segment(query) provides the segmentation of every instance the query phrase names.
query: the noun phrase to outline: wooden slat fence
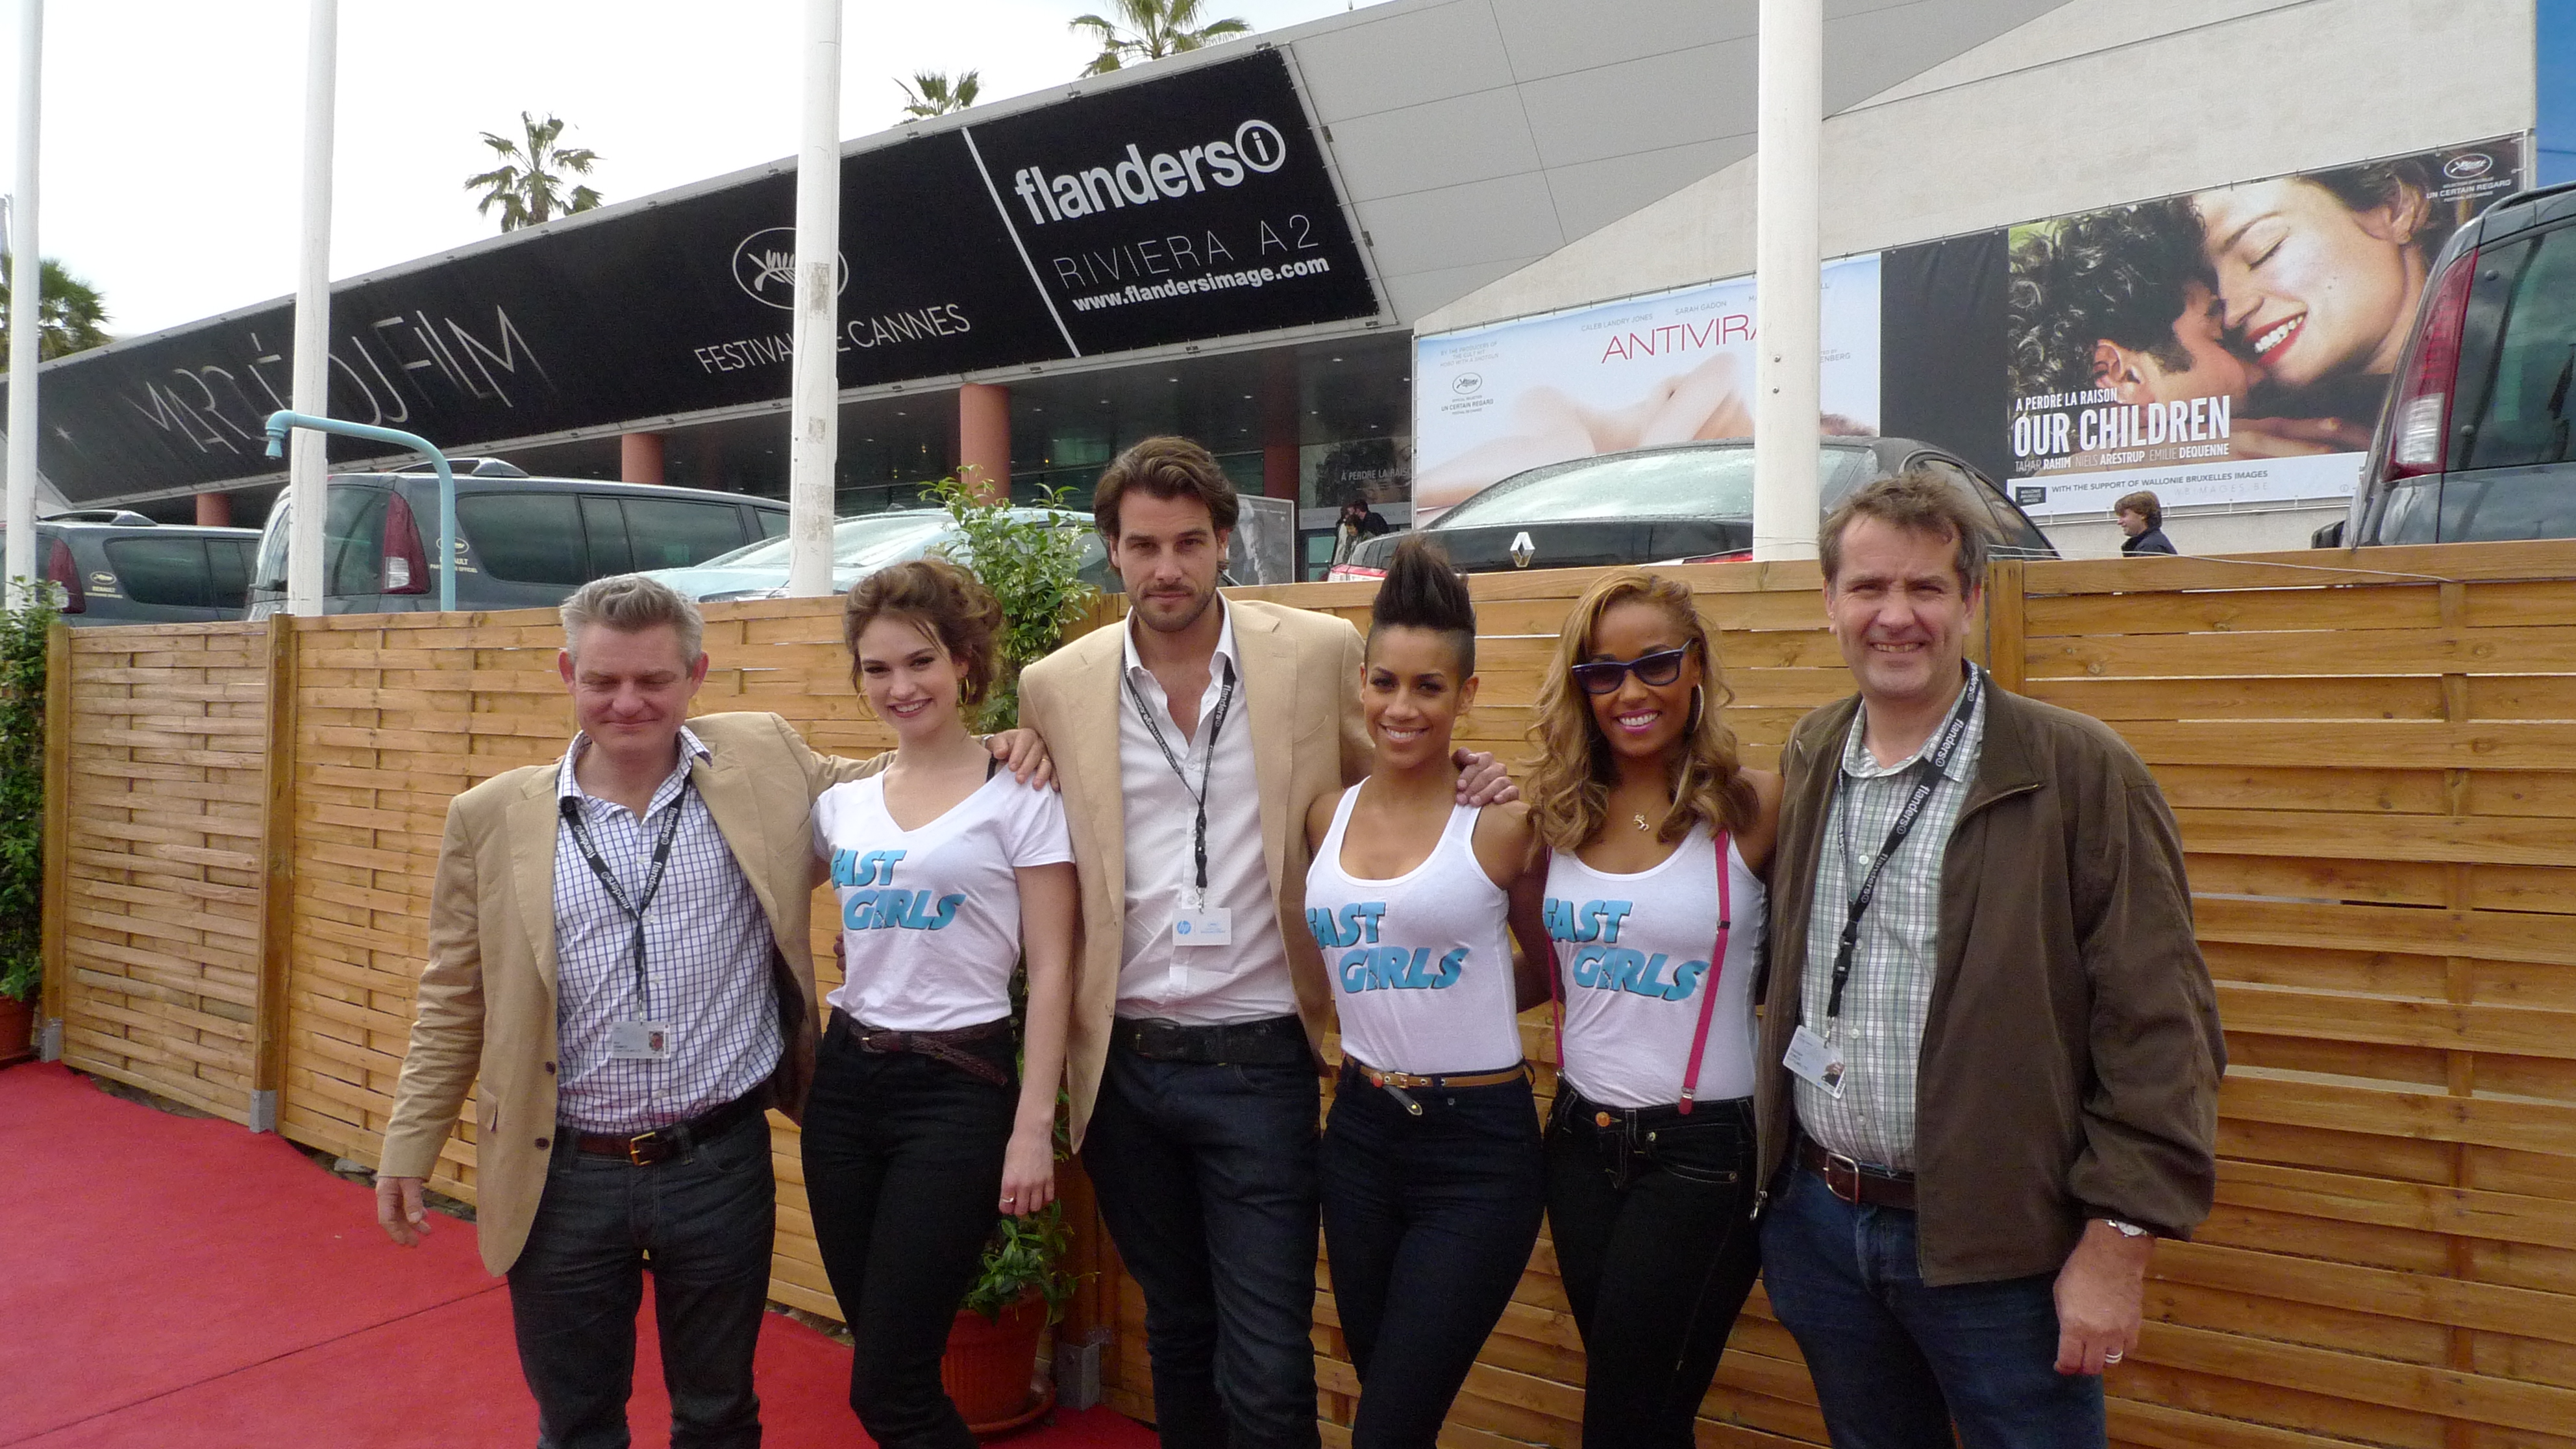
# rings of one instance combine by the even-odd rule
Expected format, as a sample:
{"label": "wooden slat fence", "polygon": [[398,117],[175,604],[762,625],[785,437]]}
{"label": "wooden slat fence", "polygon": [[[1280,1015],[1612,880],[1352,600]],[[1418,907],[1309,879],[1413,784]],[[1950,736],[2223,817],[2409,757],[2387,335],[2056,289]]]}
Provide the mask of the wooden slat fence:
{"label": "wooden slat fence", "polygon": [[[1994,578],[1982,642],[2006,685],[2107,721],[2146,756],[2180,817],[2233,1059],[2223,1095],[2220,1206],[2197,1242],[2160,1251],[2143,1347],[2110,1378],[2115,1443],[2236,1449],[2576,1449],[2576,630],[2576,545],[2532,543],[2202,560],[2003,564]],[[245,1120],[257,1085],[274,1084],[285,1133],[363,1159],[375,1154],[408,1029],[430,875],[448,798],[476,780],[557,755],[568,732],[551,615],[531,612],[89,631],[71,636],[66,753],[56,783],[73,849],[56,853],[61,1010],[74,1063]],[[1848,689],[1809,564],[1686,568],[1721,643],[1747,762],[1768,767],[1795,718]],[[712,669],[701,709],[776,709],[826,752],[864,755],[888,742],[849,690],[833,602],[720,605],[709,610]],[[1583,1364],[1545,1239],[1442,1436],[1455,1446],[1577,1442]],[[1463,738],[1517,758],[1550,640],[1588,575],[1544,572],[1477,579],[1484,688]],[[1703,1445],[1823,1443],[1803,1365],[1758,1289],[1701,1413]],[[1140,1294],[1122,1276],[1076,1172],[1068,1190],[1087,1281],[1072,1326],[1107,1326],[1113,1404],[1151,1413]],[[781,1130],[774,1297],[834,1313],[812,1244],[792,1130]],[[1319,1262],[1319,1411],[1328,1443],[1346,1443],[1356,1389]],[[1370,585],[1309,585],[1249,592],[1365,621]],[[471,1123],[441,1163],[440,1188],[471,1198]],[[1552,1092],[1543,1012],[1522,1033]]]}

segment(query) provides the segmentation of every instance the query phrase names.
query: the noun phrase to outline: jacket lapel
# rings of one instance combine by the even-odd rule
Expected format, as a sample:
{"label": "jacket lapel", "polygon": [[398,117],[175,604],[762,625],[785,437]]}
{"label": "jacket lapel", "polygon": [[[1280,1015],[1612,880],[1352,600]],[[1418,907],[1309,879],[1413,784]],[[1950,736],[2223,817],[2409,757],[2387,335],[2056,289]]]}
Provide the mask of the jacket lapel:
{"label": "jacket lapel", "polygon": [[547,770],[531,777],[526,794],[509,805],[505,817],[505,831],[509,844],[514,889],[532,961],[550,997],[556,992],[558,977],[554,915],[555,863],[560,818],[555,773]]}
{"label": "jacket lapel", "polygon": [[1091,808],[1073,812],[1070,823],[1085,858],[1101,862],[1091,878],[1107,884],[1084,903],[1086,916],[1097,921],[1087,929],[1106,931],[1106,939],[1117,941],[1123,926],[1125,866],[1120,734],[1128,701],[1124,679],[1124,631],[1130,626],[1123,621],[1088,635],[1080,642],[1100,651],[1073,678],[1092,680],[1087,697],[1073,700],[1072,718],[1065,721],[1058,766],[1066,776],[1066,800],[1088,802]]}
{"label": "jacket lapel", "polygon": [[769,920],[775,936],[779,914],[770,886],[769,862],[765,853],[769,838],[758,792],[739,762],[711,749],[711,755],[692,762],[691,780]]}
{"label": "jacket lapel", "polygon": [[1296,706],[1294,646],[1272,617],[1238,604],[1231,611],[1243,678],[1240,686],[1249,710],[1257,778],[1262,835],[1273,899],[1280,899],[1289,825]]}

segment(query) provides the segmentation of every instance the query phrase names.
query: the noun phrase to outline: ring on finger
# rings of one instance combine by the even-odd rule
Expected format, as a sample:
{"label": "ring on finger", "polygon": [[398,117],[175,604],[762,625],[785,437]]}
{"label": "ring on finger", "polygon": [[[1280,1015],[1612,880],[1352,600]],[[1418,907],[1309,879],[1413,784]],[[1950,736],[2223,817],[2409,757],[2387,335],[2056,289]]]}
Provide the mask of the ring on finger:
{"label": "ring on finger", "polygon": [[2123,1353],[2115,1351],[2105,1353],[2104,1360],[2106,1364],[2119,1364],[2123,1359]]}

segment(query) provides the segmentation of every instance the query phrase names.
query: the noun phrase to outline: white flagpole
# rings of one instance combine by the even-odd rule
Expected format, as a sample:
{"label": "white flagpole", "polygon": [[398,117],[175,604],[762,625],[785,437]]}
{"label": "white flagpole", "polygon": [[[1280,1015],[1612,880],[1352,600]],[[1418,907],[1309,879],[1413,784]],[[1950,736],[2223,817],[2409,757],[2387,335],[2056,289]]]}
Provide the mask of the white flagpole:
{"label": "white flagpole", "polygon": [[839,101],[843,6],[840,0],[806,0],[803,35],[805,65],[802,134],[797,175],[789,513],[789,596],[818,597],[832,593],[831,553],[837,447],[837,362],[840,166]]}
{"label": "white flagpole", "polygon": [[28,603],[27,585],[37,580],[35,509],[39,431],[37,374],[40,356],[41,251],[38,236],[38,210],[42,0],[21,0],[14,197],[9,212],[12,262],[5,507],[6,538],[4,567],[11,607]]}
{"label": "white flagpole", "polygon": [[[300,244],[292,361],[293,410],[314,417],[329,416],[329,276],[336,85],[336,0],[309,0]],[[288,501],[291,507],[286,612],[312,616],[323,612],[323,551],[327,480],[326,437],[318,432],[299,428],[291,435]]]}
{"label": "white flagpole", "polygon": [[1761,0],[1758,16],[1757,245],[1754,557],[1758,560],[1813,558],[1820,513],[1819,421],[1820,311],[1819,166],[1822,116],[1823,17],[1821,0]]}

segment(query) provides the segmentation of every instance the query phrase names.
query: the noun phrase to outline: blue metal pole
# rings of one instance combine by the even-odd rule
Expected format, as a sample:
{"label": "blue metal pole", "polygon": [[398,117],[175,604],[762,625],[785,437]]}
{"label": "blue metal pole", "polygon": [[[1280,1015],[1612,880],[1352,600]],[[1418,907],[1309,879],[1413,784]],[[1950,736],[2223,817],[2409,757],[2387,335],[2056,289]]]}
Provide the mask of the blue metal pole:
{"label": "blue metal pole", "polygon": [[280,410],[266,419],[267,456],[280,458],[290,429],[299,427],[328,434],[337,434],[399,445],[429,456],[439,481],[439,607],[442,612],[456,608],[454,575],[456,550],[455,487],[451,466],[442,451],[419,435],[399,430]]}

